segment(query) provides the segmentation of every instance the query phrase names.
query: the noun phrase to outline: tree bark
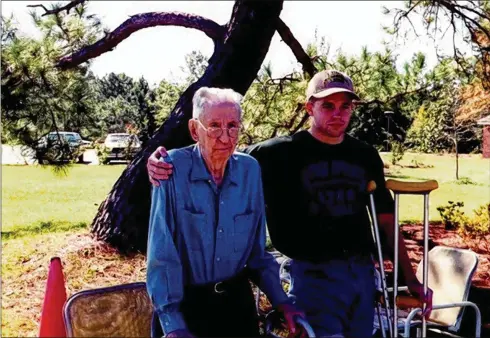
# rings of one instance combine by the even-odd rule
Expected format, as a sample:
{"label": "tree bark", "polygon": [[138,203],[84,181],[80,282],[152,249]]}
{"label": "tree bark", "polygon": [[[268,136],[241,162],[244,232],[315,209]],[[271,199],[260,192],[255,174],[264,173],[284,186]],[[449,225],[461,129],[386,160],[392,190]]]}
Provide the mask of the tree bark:
{"label": "tree bark", "polygon": [[113,50],[116,46],[135,32],[146,28],[158,26],[178,26],[200,30],[213,40],[215,44],[221,41],[225,32],[225,27],[221,26],[212,20],[197,15],[175,12],[151,12],[133,15],[113,31],[92,45],[88,46],[73,54],[61,58],[56,66],[62,69],[67,69],[72,68],[90,59],[98,57],[102,54]]}
{"label": "tree bark", "polygon": [[455,176],[456,180],[459,180],[459,160],[458,141],[458,137],[456,133],[454,133],[453,142],[454,142],[455,152]]}
{"label": "tree bark", "polygon": [[268,51],[284,1],[267,1],[237,0],[223,38],[217,41],[215,51],[209,61],[209,65],[201,78],[190,86],[181,96],[169,118],[157,131],[145,147],[131,162],[116,182],[106,199],[100,206],[92,224],[92,233],[99,239],[108,243],[124,253],[138,251],[145,252],[147,242],[151,186],[149,182],[146,167],[147,158],[160,144],[169,149],[186,146],[193,143],[186,125],[192,114],[192,97],[196,90],[202,86],[225,87],[231,88],[244,95],[255,78]]}
{"label": "tree bark", "polygon": [[288,26],[279,18],[278,23],[277,30],[283,41],[289,46],[296,58],[303,66],[303,71],[307,73],[311,78],[316,74],[317,70],[308,54],[304,50],[299,42],[294,36]]}

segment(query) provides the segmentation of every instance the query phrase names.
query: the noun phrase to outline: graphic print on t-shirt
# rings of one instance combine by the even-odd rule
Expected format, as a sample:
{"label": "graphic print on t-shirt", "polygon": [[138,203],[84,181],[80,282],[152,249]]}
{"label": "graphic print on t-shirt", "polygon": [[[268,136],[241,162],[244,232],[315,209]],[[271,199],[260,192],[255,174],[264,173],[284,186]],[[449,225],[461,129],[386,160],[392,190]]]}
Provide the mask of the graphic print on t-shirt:
{"label": "graphic print on t-shirt", "polygon": [[366,187],[366,172],[362,167],[340,160],[330,160],[332,161],[317,162],[306,166],[301,172],[301,177],[303,184],[304,193],[307,200],[309,213],[310,217],[338,217],[352,215],[359,212],[365,205],[359,195]]}

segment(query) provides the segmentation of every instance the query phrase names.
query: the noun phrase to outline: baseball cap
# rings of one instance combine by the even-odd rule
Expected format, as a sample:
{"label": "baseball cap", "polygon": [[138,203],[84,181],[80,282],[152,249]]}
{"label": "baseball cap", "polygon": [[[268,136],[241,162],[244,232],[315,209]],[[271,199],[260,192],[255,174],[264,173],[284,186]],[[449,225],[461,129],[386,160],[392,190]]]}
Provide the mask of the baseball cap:
{"label": "baseball cap", "polygon": [[326,70],[319,72],[313,76],[308,85],[306,92],[306,96],[307,102],[311,97],[318,98],[323,98],[336,93],[343,92],[350,93],[356,100],[360,100],[359,96],[355,93],[354,89],[353,82],[349,76],[342,72],[335,70]]}

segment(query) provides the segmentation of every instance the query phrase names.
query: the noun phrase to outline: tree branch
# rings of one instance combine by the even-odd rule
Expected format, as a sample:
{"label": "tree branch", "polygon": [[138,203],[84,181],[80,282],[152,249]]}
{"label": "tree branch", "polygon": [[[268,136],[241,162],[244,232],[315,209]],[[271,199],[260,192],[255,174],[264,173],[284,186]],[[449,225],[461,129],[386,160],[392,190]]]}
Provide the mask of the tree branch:
{"label": "tree branch", "polygon": [[393,24],[395,28],[396,37],[400,36],[399,35],[400,28],[402,19],[407,19],[411,25],[413,29],[413,32],[418,39],[419,36],[412,22],[409,17],[409,15],[412,11],[418,7],[421,1],[418,1],[412,5],[411,1],[409,4],[409,9],[407,10],[393,9],[396,13],[393,20]]}
{"label": "tree branch", "polygon": [[312,78],[317,71],[311,59],[294,36],[288,26],[279,18],[277,25],[277,31],[284,42],[289,46],[296,58],[298,62],[302,63],[303,70],[309,74]]}
{"label": "tree branch", "polygon": [[[439,9],[445,9],[444,13],[449,18],[450,16],[450,23],[443,35],[443,38],[450,26],[455,27],[454,23],[455,15],[460,19],[461,19],[473,40],[481,52],[490,50],[490,46],[488,46],[474,38],[476,35],[478,29],[481,35],[484,35],[489,42],[490,40],[490,30],[483,24],[490,22],[490,16],[483,10],[478,10],[479,6],[472,1],[470,1],[468,6],[460,4],[454,0],[435,0],[429,4],[423,1],[419,1],[413,4],[411,2],[408,11],[400,10],[396,10],[397,13],[394,19],[394,25],[397,32],[400,28],[401,19],[407,19],[413,27],[413,25],[408,16],[416,7],[425,7],[425,11],[420,15],[425,19],[435,14],[435,26],[433,39],[436,40],[437,26],[438,23]],[[426,25],[428,35],[429,33],[429,29],[432,25],[431,21],[427,21]],[[481,20],[481,23],[471,17],[471,14],[476,15],[476,18]],[[453,49],[457,49],[455,45]]]}
{"label": "tree branch", "polygon": [[386,99],[386,100],[382,101],[378,99],[374,99],[369,101],[359,101],[358,104],[364,106],[372,104],[384,105],[388,103],[389,102],[396,100],[404,96],[418,93],[424,90],[428,90],[430,88],[431,84],[429,84],[422,87],[413,90],[400,93]]}
{"label": "tree branch", "polygon": [[74,54],[66,56],[60,59],[56,66],[62,69],[66,69],[75,67],[106,52],[111,51],[121,42],[135,32],[145,28],[159,26],[177,26],[196,29],[203,32],[215,42],[219,40],[223,37],[225,31],[225,27],[218,24],[212,20],[196,15],[177,12],[150,12],[134,15],[132,16],[112,32],[108,34],[97,42],[82,49]]}
{"label": "tree branch", "polygon": [[[467,15],[458,10],[458,9],[456,5],[454,4],[449,1],[441,0],[437,0],[438,3],[445,7],[450,11],[459,15],[465,24],[467,28],[471,33],[473,29],[470,24],[468,24],[467,20],[471,22],[477,27],[481,30],[482,33],[486,35],[489,40],[490,40],[490,31],[488,30],[475,20],[471,18]],[[468,10],[470,9],[463,6],[457,6],[460,8],[466,9]],[[488,17],[484,16],[482,17],[486,19],[490,20]],[[475,11],[471,11],[474,12],[475,14]]]}
{"label": "tree branch", "polygon": [[288,74],[283,77],[279,78],[270,78],[265,81],[264,84],[275,85],[277,85],[281,86],[283,82],[287,81],[294,82],[298,82],[301,80],[298,78],[294,78],[294,74],[292,73],[290,74]]}
{"label": "tree branch", "polygon": [[304,113],[304,114],[301,120],[297,126],[290,132],[290,135],[292,135],[299,131],[304,125],[308,120],[310,116],[308,113]]}
{"label": "tree branch", "polygon": [[[490,21],[490,16],[488,16],[483,13],[479,12],[476,10],[467,6],[461,5],[456,2],[456,3],[453,4],[454,7],[460,8],[464,10],[467,10],[475,14],[481,18],[481,19],[488,20]],[[471,4],[471,1],[470,2]]]}
{"label": "tree branch", "polygon": [[27,7],[32,7],[30,8],[39,7],[44,8],[45,12],[42,16],[50,15],[55,14],[55,15],[65,10],[66,10],[68,14],[70,10],[71,9],[82,3],[86,1],[87,0],[73,0],[64,6],[58,8],[54,8],[50,10],[46,9],[45,5],[40,4],[34,5],[27,5]]}

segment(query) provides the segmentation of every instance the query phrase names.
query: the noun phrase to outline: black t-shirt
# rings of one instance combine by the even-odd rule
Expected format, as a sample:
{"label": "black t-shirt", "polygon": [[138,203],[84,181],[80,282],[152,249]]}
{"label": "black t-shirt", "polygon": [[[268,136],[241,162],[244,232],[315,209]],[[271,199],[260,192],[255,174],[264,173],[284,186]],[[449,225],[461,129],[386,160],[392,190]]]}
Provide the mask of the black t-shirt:
{"label": "black t-shirt", "polygon": [[367,208],[370,199],[365,189],[369,180],[375,180],[377,187],[374,196],[377,213],[392,213],[394,209],[393,197],[386,188],[382,161],[375,148],[348,135],[344,139],[340,144],[330,145],[319,141],[306,131],[301,131],[289,137],[278,137],[248,147],[244,151],[257,159],[261,166],[267,214],[267,224],[272,243],[277,250],[292,258],[320,262],[324,262],[333,258],[356,254],[367,255],[375,252],[370,220]]}

